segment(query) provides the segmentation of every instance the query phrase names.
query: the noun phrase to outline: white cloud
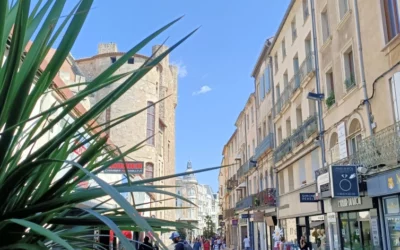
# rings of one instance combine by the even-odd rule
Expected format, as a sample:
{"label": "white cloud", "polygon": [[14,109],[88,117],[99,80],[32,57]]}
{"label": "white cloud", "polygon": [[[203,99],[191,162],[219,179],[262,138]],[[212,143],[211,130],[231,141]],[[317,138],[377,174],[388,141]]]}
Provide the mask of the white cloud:
{"label": "white cloud", "polygon": [[199,90],[195,92],[193,92],[193,95],[197,95],[204,94],[211,91],[212,90],[209,86],[205,85],[201,87],[200,90]]}
{"label": "white cloud", "polygon": [[178,76],[179,78],[183,78],[187,76],[188,72],[187,71],[186,65],[181,61],[177,61],[179,62],[172,62],[171,64],[176,66],[178,69]]}

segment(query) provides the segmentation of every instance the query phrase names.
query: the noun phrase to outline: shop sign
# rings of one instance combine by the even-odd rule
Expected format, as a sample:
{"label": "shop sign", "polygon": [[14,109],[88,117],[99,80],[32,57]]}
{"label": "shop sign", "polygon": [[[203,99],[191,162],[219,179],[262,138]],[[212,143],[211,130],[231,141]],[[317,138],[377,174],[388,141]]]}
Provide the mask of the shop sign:
{"label": "shop sign", "polygon": [[253,221],[256,222],[264,222],[264,212],[254,212],[253,215]]}
{"label": "shop sign", "polygon": [[347,141],[345,123],[343,122],[339,124],[337,128],[338,136],[339,155],[340,159],[344,159],[348,156],[347,149]]}
{"label": "shop sign", "polygon": [[312,202],[310,203],[314,202],[318,202],[319,201],[315,199],[315,193],[300,193],[300,202],[308,202],[306,203]]}
{"label": "shop sign", "polygon": [[379,234],[378,221],[376,217],[372,217],[370,220],[371,225],[372,238],[373,244],[375,247],[379,247],[380,243],[379,245],[380,239]]}
{"label": "shop sign", "polygon": [[331,182],[332,197],[359,197],[359,185],[357,171],[357,166],[351,165],[346,166],[331,166],[330,170]]}
{"label": "shop sign", "polygon": [[398,193],[400,192],[400,172],[399,170],[395,170],[387,173],[377,175],[368,179],[367,178],[367,182],[368,196],[372,197],[381,196]]}
{"label": "shop sign", "polygon": [[[317,177],[317,185],[318,191],[319,193],[324,192],[329,190],[329,173],[325,173],[320,175]],[[328,190],[326,190],[325,186],[328,186]]]}
{"label": "shop sign", "polygon": [[245,219],[250,218],[250,214],[242,214],[241,217],[243,219]]}
{"label": "shop sign", "polygon": [[328,223],[336,223],[336,214],[334,213],[327,213],[327,219]]}
{"label": "shop sign", "polygon": [[235,219],[233,220],[232,221],[232,226],[237,226],[238,225],[238,221],[239,220]]}
{"label": "shop sign", "polygon": [[351,198],[343,199],[339,200],[337,205],[338,207],[342,207],[357,206],[362,204],[362,202],[361,197],[357,197],[355,198]]}
{"label": "shop sign", "polygon": [[309,217],[310,221],[324,221],[325,219],[324,215],[319,215],[315,216],[311,216],[310,219]]}
{"label": "shop sign", "polygon": [[140,162],[134,161],[136,162],[131,161],[127,161],[125,162],[119,162],[115,163],[110,166],[104,171],[105,173],[118,174],[125,174],[126,172],[125,167],[126,167],[128,174],[143,174],[144,172],[144,162]]}

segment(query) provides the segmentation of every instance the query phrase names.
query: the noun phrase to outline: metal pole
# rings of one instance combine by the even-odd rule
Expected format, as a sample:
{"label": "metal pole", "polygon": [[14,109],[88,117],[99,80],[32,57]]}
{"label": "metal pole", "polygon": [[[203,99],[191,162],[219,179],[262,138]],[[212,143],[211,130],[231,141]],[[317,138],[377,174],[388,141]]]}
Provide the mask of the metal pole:
{"label": "metal pole", "polygon": [[369,101],[368,100],[368,94],[366,85],[366,81],[364,65],[363,52],[360,27],[359,19],[358,4],[357,0],[353,0],[354,6],[354,12],[356,31],[358,50],[359,54],[360,66],[360,76],[361,78],[364,97],[364,102],[366,106],[366,111],[367,115],[370,135],[373,135],[372,121],[371,112],[371,105]]}
{"label": "metal pole", "polygon": [[384,216],[382,210],[383,209],[382,202],[381,198],[379,196],[378,201],[378,215],[380,226],[381,236],[383,247],[382,249],[388,249],[387,246],[387,244],[391,244],[387,242],[387,237],[384,237],[385,233],[384,218]]}
{"label": "metal pole", "polygon": [[[315,13],[315,7],[314,0],[310,0],[311,2],[311,7],[312,25],[313,43],[314,51],[316,79],[316,93],[319,94],[321,93],[320,88],[320,84],[319,63],[318,53],[317,40],[316,24]],[[320,142],[322,166],[326,166],[325,144],[324,139],[324,135],[325,131],[323,122],[322,117],[322,100],[320,99],[317,101],[318,105],[318,112],[317,117],[318,115],[319,131],[319,140]]]}

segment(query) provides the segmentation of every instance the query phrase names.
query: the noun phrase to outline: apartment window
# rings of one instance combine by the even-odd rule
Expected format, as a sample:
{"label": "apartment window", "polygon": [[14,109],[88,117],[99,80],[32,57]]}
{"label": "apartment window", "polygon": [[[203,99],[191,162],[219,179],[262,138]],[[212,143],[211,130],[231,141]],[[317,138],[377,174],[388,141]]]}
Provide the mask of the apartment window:
{"label": "apartment window", "polygon": [[306,21],[309,16],[310,15],[309,10],[308,0],[302,0],[303,13],[304,21]]}
{"label": "apartment window", "polygon": [[265,174],[265,188],[269,188],[268,181],[268,172],[266,169]]}
{"label": "apartment window", "polygon": [[400,94],[400,72],[398,72],[394,74],[394,75],[390,80],[390,85],[392,97],[393,109],[395,123],[400,121],[400,98],[399,100]]}
{"label": "apartment window", "polygon": [[247,122],[246,125],[248,131],[249,129],[250,126],[248,125],[250,125],[249,120],[249,114],[247,114],[246,117]]}
{"label": "apartment window", "polygon": [[326,104],[328,108],[332,106],[335,102],[334,82],[334,81],[332,69],[330,69],[326,74],[325,76],[326,80],[326,94],[327,92],[326,99]]}
{"label": "apartment window", "polygon": [[346,52],[345,52],[343,56],[344,60],[345,76],[345,82],[346,90],[349,90],[353,88],[356,84],[355,79],[355,75],[354,60],[352,48],[348,48],[350,49]]}
{"label": "apartment window", "polygon": [[328,16],[328,14],[326,8],[321,14],[321,19],[323,42],[327,41],[329,39],[330,35],[330,30]]}
{"label": "apartment window", "polygon": [[300,87],[301,81],[300,67],[299,62],[298,56],[297,53],[293,59],[294,78],[294,90],[295,90]]}
{"label": "apartment window", "polygon": [[306,177],[305,159],[306,158],[303,158],[299,160],[299,182],[300,186],[305,185],[307,184]]}
{"label": "apartment window", "polygon": [[264,80],[265,86],[264,85],[265,93],[268,93],[270,89],[270,66],[268,65],[265,70],[264,76]]}
{"label": "apartment window", "polygon": [[311,34],[309,34],[305,40],[305,44],[306,56],[307,57],[311,59],[311,57],[313,53],[312,54],[312,49]]}
{"label": "apartment window", "polygon": [[300,106],[296,108],[296,115],[297,127],[300,127],[301,126],[303,121],[302,115],[302,111],[301,104]]}
{"label": "apartment window", "polygon": [[254,106],[252,106],[251,109],[251,120],[253,124],[254,122]]}
{"label": "apartment window", "polygon": [[282,49],[282,53],[283,61],[286,56],[286,50],[285,39],[283,39],[281,45]]}
{"label": "apartment window", "polygon": [[255,150],[256,148],[255,143],[255,139],[253,139],[252,142],[253,151],[253,155],[255,155]]}
{"label": "apartment window", "polygon": [[261,172],[259,179],[259,190],[262,191],[264,189],[263,184],[264,178],[263,180],[263,175]]}
{"label": "apartment window", "polygon": [[278,145],[281,144],[282,140],[282,129],[280,126],[278,129],[278,135],[277,139],[278,141]]}
{"label": "apartment window", "polygon": [[260,83],[260,81],[258,81],[257,84],[257,92],[258,102],[259,106],[262,100],[262,96],[261,87],[262,87]]}
{"label": "apartment window", "polygon": [[269,115],[268,118],[268,134],[272,133],[273,131],[273,123],[271,115]]}
{"label": "apartment window", "polygon": [[249,159],[251,155],[250,154],[251,150],[250,149],[250,145],[248,145],[248,151],[247,154]]}
{"label": "apartment window", "polygon": [[254,191],[253,189],[254,194],[255,193],[257,192],[257,179],[255,175],[253,178]]}
{"label": "apartment window", "polygon": [[159,152],[160,156],[163,156],[164,148],[164,127],[161,123],[159,126],[160,126],[159,135],[159,143],[158,141],[159,146],[158,149],[159,147]]}
{"label": "apartment window", "polygon": [[134,58],[132,57],[128,59],[128,64],[134,64]]}
{"label": "apartment window", "polygon": [[291,129],[292,131],[291,125],[291,121],[289,117],[286,121],[286,138],[290,136],[291,134]]}
{"label": "apartment window", "polygon": [[288,167],[288,183],[289,181],[288,185],[289,189],[288,187],[289,192],[294,190],[294,179],[293,170],[293,166],[294,165]]}
{"label": "apartment window", "polygon": [[297,32],[296,21],[296,17],[292,20],[291,24],[292,36],[292,42],[294,42],[296,40],[297,36]]}
{"label": "apartment window", "polygon": [[274,175],[273,168],[270,168],[269,177],[270,175],[270,184],[271,182],[270,186],[273,187],[274,187]]}
{"label": "apartment window", "polygon": [[279,174],[279,192],[280,194],[284,194],[285,192],[284,173],[282,170]]}
{"label": "apartment window", "polygon": [[249,185],[248,190],[249,188],[248,193],[251,194],[252,194],[252,189],[251,191],[252,183],[250,177],[248,181],[249,183]]}
{"label": "apartment window", "polygon": [[285,89],[289,88],[288,87],[289,82],[288,77],[287,71],[286,71],[283,76],[284,86]]}
{"label": "apartment window", "polygon": [[311,162],[313,175],[313,179],[315,179],[315,171],[319,169],[321,164],[320,159],[320,154],[319,149],[315,149],[315,150],[311,152]]}
{"label": "apartment window", "polygon": [[[148,179],[153,179],[154,177],[154,165],[151,163],[146,163],[145,174],[145,178]],[[150,185],[154,184],[152,183],[152,182],[148,184]]]}
{"label": "apartment window", "polygon": [[276,52],[274,58],[275,73],[279,72],[278,71],[278,56]]}
{"label": "apartment window", "polygon": [[155,107],[151,101],[147,102],[148,107],[147,110],[147,144],[155,146],[155,140],[154,136],[155,130]]}
{"label": "apartment window", "polygon": [[[316,102],[317,101],[308,99],[309,113],[310,116],[315,115],[317,112]],[[311,92],[315,92],[313,91],[315,90],[311,91]]]}
{"label": "apartment window", "polygon": [[262,137],[262,132],[261,128],[262,127],[258,128],[258,132],[259,144],[261,142],[263,138]]}
{"label": "apartment window", "polygon": [[348,0],[338,0],[339,2],[339,7],[340,21],[345,16],[349,9]]}
{"label": "apartment window", "polygon": [[262,138],[264,139],[266,137],[267,131],[266,125],[266,121],[263,121],[263,134]]}
{"label": "apartment window", "polygon": [[358,120],[357,119],[353,119],[350,124],[349,129],[349,144],[350,148],[349,150],[350,155],[355,155],[358,150],[358,148],[362,138],[361,133],[361,126]]}
{"label": "apartment window", "polygon": [[116,61],[116,57],[110,57],[111,63],[115,63]]}
{"label": "apartment window", "polygon": [[386,34],[387,42],[388,42],[394,38],[400,32],[400,28],[399,9],[398,10],[399,6],[398,0],[383,0],[385,18],[386,30]]}

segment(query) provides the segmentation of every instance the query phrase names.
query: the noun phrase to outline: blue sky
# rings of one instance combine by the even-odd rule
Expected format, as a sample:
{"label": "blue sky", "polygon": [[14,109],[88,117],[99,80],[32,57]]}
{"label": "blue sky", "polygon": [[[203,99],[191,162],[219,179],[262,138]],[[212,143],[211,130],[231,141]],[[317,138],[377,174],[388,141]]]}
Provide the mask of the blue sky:
{"label": "blue sky", "polygon": [[[172,0],[168,1],[156,0],[97,0],[77,41],[72,52],[76,58],[86,57],[97,53],[97,45],[101,42],[116,42],[120,51],[126,51],[146,36],[168,22],[180,16],[185,15],[183,19],[153,42],[152,45],[161,43],[169,36],[167,44],[170,45],[197,27],[202,26],[197,33],[171,54],[171,60],[180,66],[181,70],[179,81],[176,133],[176,172],[184,172],[188,159],[192,161],[193,168],[198,169],[221,165],[222,149],[234,130],[234,124],[249,95],[254,89],[254,83],[250,75],[266,38],[274,36],[290,0],[250,0],[246,1],[232,0],[203,0],[199,1],[187,0]],[[197,174],[199,182],[211,185],[214,191],[218,191],[218,171]],[[150,46],[140,53],[149,55],[151,51]],[[67,1],[69,9],[75,1]]]}

